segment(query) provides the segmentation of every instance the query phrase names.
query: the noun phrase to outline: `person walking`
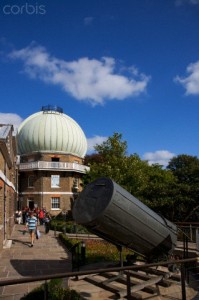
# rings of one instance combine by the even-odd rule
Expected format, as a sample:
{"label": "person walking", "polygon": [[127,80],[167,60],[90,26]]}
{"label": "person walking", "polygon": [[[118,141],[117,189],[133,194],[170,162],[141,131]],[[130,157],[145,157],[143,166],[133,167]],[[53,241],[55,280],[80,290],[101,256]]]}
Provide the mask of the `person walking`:
{"label": "person walking", "polygon": [[44,219],[45,229],[45,233],[47,234],[48,233],[50,229],[50,225],[51,217],[49,213],[46,213],[46,215]]}
{"label": "person walking", "polygon": [[43,225],[44,223],[44,214],[43,207],[39,212],[39,219],[40,225]]}
{"label": "person walking", "polygon": [[21,224],[22,214],[23,213],[19,210],[20,211],[17,210],[15,214],[16,218],[16,222],[19,224]]}
{"label": "person walking", "polygon": [[29,247],[33,247],[35,236],[35,235],[37,228],[37,218],[35,217],[33,212],[30,212],[30,214],[28,218],[27,217],[26,229],[27,227],[30,235],[31,241],[31,246]]}

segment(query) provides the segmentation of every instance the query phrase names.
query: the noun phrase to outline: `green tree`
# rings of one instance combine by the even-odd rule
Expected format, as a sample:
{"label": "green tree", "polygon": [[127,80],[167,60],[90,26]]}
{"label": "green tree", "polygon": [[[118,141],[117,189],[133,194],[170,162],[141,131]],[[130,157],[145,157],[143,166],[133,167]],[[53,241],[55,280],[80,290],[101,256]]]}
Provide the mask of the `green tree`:
{"label": "green tree", "polygon": [[149,166],[147,162],[140,159],[140,158],[137,154],[133,154],[128,157],[127,158],[126,168],[122,170],[124,174],[123,179],[121,183],[122,186],[132,194],[139,199],[141,199],[143,194],[143,190],[145,189],[147,181],[148,175],[148,170]]}
{"label": "green tree", "polygon": [[115,133],[100,145],[96,145],[95,148],[96,153],[86,157],[85,161],[90,167],[90,172],[85,175],[84,180],[84,185],[100,177],[108,177],[112,179],[131,193],[135,195],[135,196],[140,193],[141,188],[144,183],[144,175],[143,170],[147,167],[147,163],[141,160],[137,154],[127,156],[127,142],[122,140],[122,135],[118,133]]}
{"label": "green tree", "polygon": [[199,160],[196,156],[192,156],[183,154],[172,158],[168,165],[167,169],[172,171],[173,174],[177,180],[178,186],[178,193],[176,197],[179,204],[178,208],[179,210],[179,219],[182,221],[194,221],[198,220],[199,214]]}
{"label": "green tree", "polygon": [[147,174],[146,175],[146,179],[144,187],[140,196],[144,203],[158,213],[162,215],[172,221],[176,220],[176,202],[177,186],[177,182],[174,176],[171,171],[163,169],[161,165],[155,164],[146,169]]}
{"label": "green tree", "polygon": [[95,148],[96,153],[86,157],[85,160],[90,167],[90,171],[84,178],[84,185],[91,181],[95,180],[96,178],[103,177],[109,177],[116,181],[120,183],[122,174],[121,171],[126,163],[126,159],[127,143],[124,141],[122,141],[122,134],[114,133],[112,137],[110,137],[100,145],[96,145]]}
{"label": "green tree", "polygon": [[198,204],[199,196],[199,161],[197,157],[193,157],[186,155],[181,155],[172,159],[169,163],[167,169],[164,170],[162,166],[155,164],[150,166],[147,161],[142,161],[137,154],[127,155],[127,142],[122,140],[122,135],[118,133],[115,133],[101,144],[95,146],[95,153],[87,156],[85,159],[86,164],[90,165],[90,172],[88,172],[84,178],[84,185],[100,177],[109,177],[155,211],[161,214],[172,221],[192,220],[199,208]]}

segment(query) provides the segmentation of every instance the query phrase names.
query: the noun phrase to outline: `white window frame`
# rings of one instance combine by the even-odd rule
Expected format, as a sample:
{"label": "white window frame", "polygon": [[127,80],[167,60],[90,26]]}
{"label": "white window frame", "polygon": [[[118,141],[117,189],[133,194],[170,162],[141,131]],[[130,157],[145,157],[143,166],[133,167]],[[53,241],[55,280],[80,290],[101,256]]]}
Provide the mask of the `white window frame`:
{"label": "white window frame", "polygon": [[51,175],[51,188],[59,188],[60,186],[60,175]]}
{"label": "white window frame", "polygon": [[60,210],[60,197],[51,197],[51,210]]}
{"label": "white window frame", "polygon": [[79,188],[79,178],[74,177],[76,178],[74,178],[73,186],[77,188],[78,190]]}

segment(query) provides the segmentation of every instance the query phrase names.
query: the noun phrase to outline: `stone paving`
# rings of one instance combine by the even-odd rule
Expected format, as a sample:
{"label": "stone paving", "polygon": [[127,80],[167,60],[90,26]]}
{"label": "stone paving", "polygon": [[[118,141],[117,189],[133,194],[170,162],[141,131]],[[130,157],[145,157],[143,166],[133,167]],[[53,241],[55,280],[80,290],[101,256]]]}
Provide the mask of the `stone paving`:
{"label": "stone paving", "polygon": [[[84,300],[97,300],[120,299],[127,299],[122,297],[120,298],[115,294],[109,291],[105,291],[105,290],[97,286],[90,284],[84,278],[87,276],[80,276],[78,281],[73,277],[69,278],[69,282],[68,284],[71,289],[75,289],[82,296]],[[167,287],[159,286],[157,292],[158,293],[151,294],[141,291],[136,292],[133,299],[137,299],[164,300],[181,300],[182,298],[181,282],[177,282]],[[199,300],[199,295],[197,282],[195,282],[194,288],[186,284],[186,300]],[[126,285],[121,284],[119,283],[113,282],[113,286],[117,289],[117,288],[126,289]],[[94,274],[93,277],[102,280],[100,281],[106,280],[106,278],[98,274]],[[91,269],[97,269],[97,266],[86,266],[80,269],[88,270]],[[158,267],[158,270],[163,270],[163,267]],[[101,266],[102,268],[106,268],[108,266]],[[150,285],[153,286],[155,289],[155,285]],[[190,277],[190,281],[192,280]],[[116,275],[119,273],[115,274]]]}
{"label": "stone paving", "polygon": [[[58,238],[55,236],[53,231],[51,231],[47,234],[44,233],[44,226],[38,226],[41,233],[41,238],[35,241],[34,246],[30,248],[30,237],[28,232],[24,234],[24,225],[20,225],[16,224],[11,238],[12,240],[12,244],[10,248],[4,249],[0,254],[0,280],[12,279],[44,275],[50,275],[59,273],[70,272],[71,270],[71,261],[70,254],[66,250],[59,242]],[[41,282],[36,282],[32,283],[20,284],[17,285],[0,287],[0,299],[11,300],[19,300],[22,296],[41,284]]]}
{"label": "stone paving", "polygon": [[[42,235],[39,240],[35,240],[34,247],[30,248],[30,238],[28,233],[24,234],[24,225],[15,225],[12,236],[12,243],[11,247],[3,250],[0,254],[0,280],[23,278],[34,276],[47,275],[51,275],[60,273],[71,272],[72,268],[71,261],[71,256],[58,240],[53,231],[50,231],[46,236],[43,226],[39,226]],[[82,295],[82,299],[96,300],[117,299],[112,293],[104,290],[87,282],[81,278],[77,281],[74,276],[68,280],[67,284],[71,289],[75,289]],[[0,299],[11,300],[19,300],[23,296],[34,288],[45,281],[37,282],[0,287]],[[163,289],[160,290],[160,295],[151,295],[142,293],[142,299],[176,299],[182,299],[181,290],[180,285],[174,285],[169,288]],[[187,300],[199,299],[197,289],[187,288]],[[81,271],[91,269],[96,269],[100,266],[94,265],[81,268]]]}

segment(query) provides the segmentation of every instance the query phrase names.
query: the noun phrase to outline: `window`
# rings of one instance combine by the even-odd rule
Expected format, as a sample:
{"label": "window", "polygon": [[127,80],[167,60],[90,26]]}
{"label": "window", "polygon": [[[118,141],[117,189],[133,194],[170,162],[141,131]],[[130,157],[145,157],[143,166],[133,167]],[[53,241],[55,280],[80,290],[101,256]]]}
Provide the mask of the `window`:
{"label": "window", "polygon": [[52,188],[56,188],[60,186],[60,176],[58,175],[51,175],[51,186]]}
{"label": "window", "polygon": [[54,162],[59,162],[60,160],[60,158],[58,157],[51,157],[51,161]]}
{"label": "window", "polygon": [[31,175],[28,177],[28,187],[34,187],[35,176]]}
{"label": "window", "polygon": [[60,209],[60,198],[58,197],[55,197],[51,198],[51,209]]}
{"label": "window", "polygon": [[28,162],[33,162],[34,160],[34,158],[33,157],[29,157],[28,160]]}
{"label": "window", "polygon": [[73,189],[77,191],[78,191],[79,187],[79,178],[74,178],[73,185]]}

